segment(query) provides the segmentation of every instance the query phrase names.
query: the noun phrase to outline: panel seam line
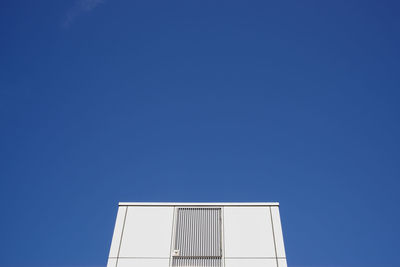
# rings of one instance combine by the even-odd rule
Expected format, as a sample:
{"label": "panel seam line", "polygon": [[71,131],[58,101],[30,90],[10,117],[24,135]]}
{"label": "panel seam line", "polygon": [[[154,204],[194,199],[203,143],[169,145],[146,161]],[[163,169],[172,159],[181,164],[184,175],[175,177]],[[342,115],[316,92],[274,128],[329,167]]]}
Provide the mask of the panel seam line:
{"label": "panel seam line", "polygon": [[116,266],[115,267],[119,266],[118,265],[118,263],[120,252],[122,242],[124,231],[126,220],[128,209],[128,207],[126,207],[124,218],[122,230],[121,235],[120,242],[118,250],[117,258],[116,262]]}
{"label": "panel seam line", "polygon": [[277,267],[279,267],[279,263],[278,258],[276,245],[275,232],[273,220],[271,207],[269,207],[271,222],[272,230],[274,245],[275,255]]}

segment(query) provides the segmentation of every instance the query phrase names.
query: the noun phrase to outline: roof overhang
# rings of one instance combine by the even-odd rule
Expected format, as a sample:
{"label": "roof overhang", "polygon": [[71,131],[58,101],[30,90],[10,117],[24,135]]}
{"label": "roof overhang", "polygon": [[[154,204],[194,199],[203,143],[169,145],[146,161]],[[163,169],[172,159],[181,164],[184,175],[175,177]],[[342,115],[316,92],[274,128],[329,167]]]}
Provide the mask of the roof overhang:
{"label": "roof overhang", "polygon": [[119,206],[279,206],[279,202],[119,202]]}

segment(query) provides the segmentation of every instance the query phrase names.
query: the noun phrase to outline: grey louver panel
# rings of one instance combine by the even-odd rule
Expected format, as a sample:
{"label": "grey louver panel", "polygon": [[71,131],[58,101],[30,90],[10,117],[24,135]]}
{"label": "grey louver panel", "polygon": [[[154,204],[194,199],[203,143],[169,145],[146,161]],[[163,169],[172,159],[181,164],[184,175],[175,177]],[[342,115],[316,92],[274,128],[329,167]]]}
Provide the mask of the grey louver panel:
{"label": "grey louver panel", "polygon": [[181,267],[193,266],[198,267],[222,267],[222,258],[192,258],[174,257],[173,259],[172,266]]}
{"label": "grey louver panel", "polygon": [[222,266],[222,262],[221,213],[221,208],[178,208],[176,221],[175,244],[174,249],[178,254],[173,257],[173,266]]}

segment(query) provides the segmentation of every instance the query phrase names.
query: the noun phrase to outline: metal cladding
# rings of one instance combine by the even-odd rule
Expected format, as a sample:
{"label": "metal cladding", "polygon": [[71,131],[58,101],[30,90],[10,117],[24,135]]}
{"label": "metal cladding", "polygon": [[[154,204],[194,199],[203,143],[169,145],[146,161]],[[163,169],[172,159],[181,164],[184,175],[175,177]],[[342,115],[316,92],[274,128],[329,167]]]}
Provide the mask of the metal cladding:
{"label": "metal cladding", "polygon": [[173,266],[222,266],[222,251],[221,208],[178,208],[176,220],[176,236],[174,250],[177,254],[173,258]]}
{"label": "metal cladding", "polygon": [[148,203],[140,202],[121,202],[119,206],[107,264],[107,267],[262,267],[287,267],[286,256],[280,217],[279,206],[278,202],[224,203],[214,203],[202,202],[190,203],[152,202]]}
{"label": "metal cladding", "polygon": [[208,257],[202,258],[188,258],[174,257],[172,262],[172,266],[183,267],[189,266],[204,267],[222,267],[222,259],[220,258],[206,258]]}
{"label": "metal cladding", "polygon": [[221,208],[179,208],[177,212],[176,234],[175,249],[179,251],[179,256],[195,256],[208,257],[212,256],[217,257],[221,257]]}

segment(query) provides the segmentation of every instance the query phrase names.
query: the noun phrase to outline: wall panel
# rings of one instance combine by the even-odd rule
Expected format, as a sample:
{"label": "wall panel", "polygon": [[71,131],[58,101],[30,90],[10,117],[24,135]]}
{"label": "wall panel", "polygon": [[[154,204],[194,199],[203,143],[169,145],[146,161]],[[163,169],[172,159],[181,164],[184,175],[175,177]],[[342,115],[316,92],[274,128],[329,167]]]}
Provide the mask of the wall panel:
{"label": "wall panel", "polygon": [[164,257],[168,258],[170,255],[170,248],[172,231],[173,211],[173,207],[128,207],[124,230],[122,237],[121,247],[119,255],[121,257]]}
{"label": "wall panel", "polygon": [[250,258],[265,257],[275,257],[275,248],[269,207],[224,207],[224,215],[225,255],[227,258],[232,257],[246,257]]}

